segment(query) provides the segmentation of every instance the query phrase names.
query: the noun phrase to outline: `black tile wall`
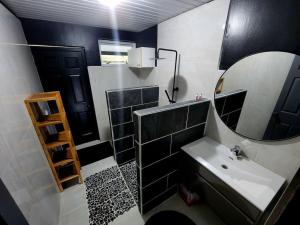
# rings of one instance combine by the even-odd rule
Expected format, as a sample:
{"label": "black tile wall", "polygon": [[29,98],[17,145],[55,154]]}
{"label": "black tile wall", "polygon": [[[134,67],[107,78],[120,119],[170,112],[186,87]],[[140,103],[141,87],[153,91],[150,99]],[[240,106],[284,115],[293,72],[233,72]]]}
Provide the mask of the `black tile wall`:
{"label": "black tile wall", "polygon": [[202,124],[195,127],[185,130],[182,131],[172,135],[172,153],[175,153],[179,151],[181,147],[185,145],[203,137],[204,136],[205,124]]}
{"label": "black tile wall", "polygon": [[133,114],[134,128],[135,126],[134,133],[134,139],[138,141],[139,139],[139,130],[137,129],[138,125],[138,116],[134,114]]}
{"label": "black tile wall", "polygon": [[159,97],[159,89],[158,87],[155,87],[151,88],[144,88],[142,91],[142,93],[143,103],[147,103],[156,102]]}
{"label": "black tile wall", "polygon": [[140,156],[139,151],[139,146],[135,141],[135,146],[134,144],[135,150],[135,154],[136,164],[139,165],[140,165],[140,161],[139,154]]}
{"label": "black tile wall", "polygon": [[117,154],[116,160],[119,165],[126,164],[124,163],[131,162],[133,159],[134,161],[135,155],[135,148],[131,148],[133,149],[128,150],[118,153]]}
{"label": "black tile wall", "polygon": [[133,122],[128,122],[130,123],[120,124],[122,125],[117,125],[113,127],[113,135],[114,139],[118,139],[129,136],[129,135],[133,135],[134,133],[134,126]]}
{"label": "black tile wall", "polygon": [[238,92],[226,94],[216,95],[215,102],[215,107],[219,115],[222,120],[227,126],[233,130],[236,130],[240,116],[242,107],[243,107],[247,92],[246,90],[242,90]]}
{"label": "black tile wall", "polygon": [[189,108],[188,119],[188,123],[187,127],[195,126],[196,125],[201,123],[205,123],[207,118],[206,119],[208,112],[210,103],[208,102],[204,102],[206,103],[200,104],[191,105]]}
{"label": "black tile wall", "polygon": [[144,200],[142,201],[146,203],[155,197],[156,196],[163,192],[167,189],[167,185],[168,179],[167,177],[163,177],[163,178],[151,184],[142,190],[143,199]]}
{"label": "black tile wall", "polygon": [[114,141],[114,146],[117,153],[122,151],[127,150],[131,148],[133,148],[133,137],[131,136],[124,138]]}
{"label": "black tile wall", "polygon": [[177,159],[176,155],[173,155],[169,157],[159,161],[145,168],[142,168],[142,185],[139,185],[143,187],[144,187],[164,176],[165,176],[177,169]]}
{"label": "black tile wall", "polygon": [[134,138],[139,133],[134,129],[134,125],[136,118],[132,116],[134,111],[147,108],[154,107],[158,105],[158,100],[159,86],[148,86],[146,87],[129,88],[125,89],[111,90],[106,91],[107,104],[110,121],[111,130],[113,142],[114,152],[114,156],[117,162],[122,164],[128,161],[134,160],[135,158]]}
{"label": "black tile wall", "polygon": [[238,93],[229,95],[226,98],[226,100],[223,111],[223,114],[229,113],[236,110],[241,109],[243,106],[246,95],[246,91]]}
{"label": "black tile wall", "polygon": [[139,203],[139,208],[143,214],[157,205],[177,191],[178,176],[177,172],[178,168],[178,160],[180,156],[180,148],[184,145],[199,139],[204,136],[207,116],[209,109],[210,101],[195,102],[191,101],[184,104],[174,104],[170,107],[165,107],[159,108],[152,112],[146,111],[140,111],[134,114],[135,129],[140,131],[141,137],[135,139],[136,146],[136,160],[139,169],[138,174],[138,180],[139,194],[141,194],[141,200]]}
{"label": "black tile wall", "polygon": [[238,111],[233,112],[228,115],[227,125],[231,128],[234,128],[235,129],[238,123],[240,117],[241,111],[242,110],[238,110]]}
{"label": "black tile wall", "polygon": [[108,92],[108,96],[109,108],[111,109],[122,108],[130,106],[142,104],[141,97],[141,88],[137,88],[129,90],[130,89],[128,89],[112,91]]}
{"label": "black tile wall", "polygon": [[141,105],[135,106],[132,107],[132,110],[133,112],[139,110],[150,108],[158,106],[158,102],[153,102],[155,103],[149,103]]}
{"label": "black tile wall", "polygon": [[179,108],[172,110],[165,111],[157,113],[144,116],[141,119],[141,128],[143,131],[141,135],[142,143],[144,143],[178,131],[182,130],[186,128],[186,123],[187,117],[188,107],[181,107],[183,108]]}
{"label": "black tile wall", "polygon": [[166,190],[166,191],[157,196],[152,200],[150,201],[146,204],[141,206],[143,214],[147,213],[149,211],[164,201],[177,192],[177,187],[175,186],[171,188]]}
{"label": "black tile wall", "polygon": [[131,107],[127,107],[129,108],[123,108],[119,109],[111,110],[111,121],[112,125],[117,125],[123,123],[129,122],[132,121],[132,116]]}
{"label": "black tile wall", "polygon": [[142,154],[141,153],[142,159],[142,167],[144,167],[161,159],[170,155],[170,150],[171,152],[170,146],[171,148],[171,136],[167,136],[167,137],[156,140],[149,143],[141,146],[141,150]]}
{"label": "black tile wall", "polygon": [[226,98],[224,97],[220,98],[216,98],[215,101],[215,105],[216,111],[220,114],[224,113],[223,112],[223,109],[225,101]]}
{"label": "black tile wall", "polygon": [[168,188],[169,188],[177,184],[178,182],[178,173],[176,170],[175,172],[169,175],[168,178]]}

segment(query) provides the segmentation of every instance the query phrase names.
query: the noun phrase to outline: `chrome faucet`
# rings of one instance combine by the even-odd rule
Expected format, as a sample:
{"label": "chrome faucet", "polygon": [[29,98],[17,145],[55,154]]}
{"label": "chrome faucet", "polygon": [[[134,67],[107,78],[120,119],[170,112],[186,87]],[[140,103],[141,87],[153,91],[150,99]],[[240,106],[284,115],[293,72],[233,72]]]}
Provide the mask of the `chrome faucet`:
{"label": "chrome faucet", "polygon": [[242,158],[244,154],[241,148],[239,147],[241,146],[235,145],[234,147],[229,150],[234,154],[234,157],[235,155],[237,159],[241,159]]}

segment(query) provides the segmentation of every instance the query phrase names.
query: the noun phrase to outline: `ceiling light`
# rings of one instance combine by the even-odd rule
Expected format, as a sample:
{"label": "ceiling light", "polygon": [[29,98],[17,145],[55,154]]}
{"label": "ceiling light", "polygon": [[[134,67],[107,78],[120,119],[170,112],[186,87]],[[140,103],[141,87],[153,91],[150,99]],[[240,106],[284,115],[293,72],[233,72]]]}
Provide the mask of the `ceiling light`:
{"label": "ceiling light", "polygon": [[117,5],[123,1],[124,0],[99,0],[100,3],[111,8],[113,8],[117,6]]}

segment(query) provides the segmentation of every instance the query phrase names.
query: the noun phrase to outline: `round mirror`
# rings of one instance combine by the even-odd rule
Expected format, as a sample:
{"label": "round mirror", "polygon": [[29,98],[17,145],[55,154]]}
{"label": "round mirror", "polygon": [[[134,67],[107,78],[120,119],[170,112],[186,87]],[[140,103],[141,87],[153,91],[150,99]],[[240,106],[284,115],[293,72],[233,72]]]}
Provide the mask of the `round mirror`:
{"label": "round mirror", "polygon": [[295,137],[300,135],[300,56],[288,53],[280,52],[264,52],[247,57],[239,61],[227,70],[219,80],[215,92],[215,107],[222,121],[231,129],[237,133],[245,137],[257,140],[280,140]]}

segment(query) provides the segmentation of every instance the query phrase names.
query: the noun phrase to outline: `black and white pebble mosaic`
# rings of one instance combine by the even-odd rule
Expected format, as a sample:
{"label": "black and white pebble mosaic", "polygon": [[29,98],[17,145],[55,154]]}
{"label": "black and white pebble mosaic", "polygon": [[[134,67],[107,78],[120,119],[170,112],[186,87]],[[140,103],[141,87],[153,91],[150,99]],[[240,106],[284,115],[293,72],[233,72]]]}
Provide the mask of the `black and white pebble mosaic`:
{"label": "black and white pebble mosaic", "polygon": [[131,192],[134,197],[135,201],[138,202],[138,194],[137,179],[136,162],[134,161],[131,162],[121,166],[120,169],[125,180]]}
{"label": "black and white pebble mosaic", "polygon": [[131,193],[130,192],[127,187],[119,169],[117,165],[107,169],[99,172],[90,176],[85,179],[86,191],[86,195],[88,204],[90,225],[106,225],[115,220],[119,216],[123,214],[128,211],[136,205]]}

